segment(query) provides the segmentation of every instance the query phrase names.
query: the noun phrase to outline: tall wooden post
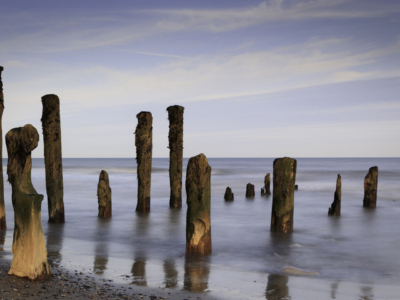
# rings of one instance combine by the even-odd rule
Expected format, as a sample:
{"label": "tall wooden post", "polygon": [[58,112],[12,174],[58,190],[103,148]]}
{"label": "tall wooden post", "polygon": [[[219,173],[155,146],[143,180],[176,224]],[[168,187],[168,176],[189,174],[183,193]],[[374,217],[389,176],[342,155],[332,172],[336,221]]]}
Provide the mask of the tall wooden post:
{"label": "tall wooden post", "polygon": [[364,183],[364,193],[363,206],[367,208],[376,208],[377,195],[378,175],[378,168],[379,167],[375,166],[370,168],[368,173],[365,178]]}
{"label": "tall wooden post", "polygon": [[3,175],[2,154],[3,154],[2,147],[3,136],[2,133],[2,117],[4,109],[4,103],[3,86],[1,74],[2,74],[3,68],[4,67],[0,66],[0,230],[5,229],[7,229],[6,222],[6,215],[4,197],[4,182]]}
{"label": "tall wooden post", "polygon": [[108,173],[104,170],[102,170],[99,177],[99,181],[97,190],[98,202],[98,216],[100,217],[111,218],[112,214],[112,200],[111,195],[112,191],[110,187]]}
{"label": "tall wooden post", "polygon": [[8,164],[7,168],[8,180],[12,186],[12,200],[14,211],[14,220],[15,222],[12,249],[13,257],[9,274],[21,277],[26,277],[32,280],[38,280],[49,279],[51,275],[50,271],[50,267],[47,260],[47,253],[44,236],[41,224],[41,204],[43,200],[43,195],[38,194],[32,185],[31,176],[32,161],[31,158],[31,151],[37,147],[39,139],[39,135],[36,129],[32,125],[28,124],[21,128],[15,128],[9,131],[6,136],[6,142],[8,154]]}
{"label": "tall wooden post", "polygon": [[293,231],[293,222],[294,200],[294,189],[296,177],[297,163],[295,159],[286,157],[275,159],[273,165],[273,200],[271,216],[271,226],[270,230],[278,232],[289,233]]}
{"label": "tall wooden post", "polygon": [[60,114],[60,102],[59,97],[53,94],[42,96],[43,111],[41,120],[42,122],[44,142],[44,154],[46,174],[46,188],[48,200],[49,223],[64,223],[65,221],[63,194],[63,180],[62,157],[61,135]]}
{"label": "tall wooden post", "polygon": [[176,105],[167,108],[169,121],[169,136],[170,162],[169,168],[170,186],[170,208],[180,208],[182,205],[182,171],[183,149],[183,119],[184,107]]}
{"label": "tall wooden post", "polygon": [[341,212],[341,177],[339,173],[337,177],[336,189],[334,195],[334,200],[330,207],[328,211],[328,215],[336,216],[340,216]]}
{"label": "tall wooden post", "polygon": [[136,158],[137,164],[138,191],[136,211],[141,212],[146,212],[150,211],[151,178],[152,160],[152,116],[150,112],[141,112],[137,114],[138,124],[135,133]]}
{"label": "tall wooden post", "polygon": [[211,190],[210,186],[211,178],[211,168],[205,155],[204,154],[200,154],[189,159],[187,168],[186,181],[187,205],[186,243],[186,253],[192,255],[206,255],[211,254],[212,250],[211,239],[211,229],[210,208]]}

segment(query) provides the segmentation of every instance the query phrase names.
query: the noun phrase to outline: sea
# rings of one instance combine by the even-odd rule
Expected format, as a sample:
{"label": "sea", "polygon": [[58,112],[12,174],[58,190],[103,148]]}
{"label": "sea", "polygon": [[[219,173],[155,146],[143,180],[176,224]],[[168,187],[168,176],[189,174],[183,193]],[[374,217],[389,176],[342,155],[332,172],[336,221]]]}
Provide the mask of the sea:
{"label": "sea", "polygon": [[[400,158],[297,158],[297,166],[293,234],[270,233],[272,197],[261,196],[265,175],[270,172],[272,180],[274,158],[208,158],[211,169],[211,211],[212,255],[204,257],[186,257],[185,252],[186,203],[185,180],[187,158],[183,160],[182,209],[169,209],[169,158],[154,158],[152,163],[151,194],[151,211],[147,213],[136,213],[137,191],[136,162],[134,158],[63,158],[65,224],[47,224],[48,213],[45,183],[44,159],[34,158],[32,170],[32,182],[38,193],[45,196],[42,205],[42,226],[46,241],[49,262],[53,265],[73,270],[83,270],[98,278],[131,285],[207,294],[219,299],[400,299]],[[14,220],[11,198],[11,187],[7,181],[6,168],[7,160],[3,159],[6,211],[8,230],[0,233],[0,257],[10,259]],[[101,170],[108,171],[112,193],[112,219],[98,218],[97,185]],[[379,167],[377,209],[363,209],[364,178],[372,166]],[[341,217],[328,216],[328,209],[332,203],[338,174],[342,177]],[[316,275],[290,274],[281,271],[289,265],[306,272],[316,272]],[[256,196],[253,200],[245,197],[247,182],[255,185]],[[234,202],[224,202],[225,189],[229,186],[234,194]]]}

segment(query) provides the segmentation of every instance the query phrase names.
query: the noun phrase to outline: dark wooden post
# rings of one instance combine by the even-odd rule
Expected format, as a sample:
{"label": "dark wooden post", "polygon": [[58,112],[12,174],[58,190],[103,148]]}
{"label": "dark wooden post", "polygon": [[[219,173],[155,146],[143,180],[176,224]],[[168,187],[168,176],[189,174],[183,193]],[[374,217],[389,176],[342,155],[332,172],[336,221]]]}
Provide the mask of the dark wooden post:
{"label": "dark wooden post", "polygon": [[329,215],[336,216],[340,216],[341,210],[341,177],[339,173],[337,177],[336,189],[334,195],[334,200],[329,209],[328,214]]}
{"label": "dark wooden post", "polygon": [[3,173],[2,156],[3,152],[2,151],[2,121],[2,117],[4,109],[4,103],[3,86],[1,74],[2,74],[3,68],[4,67],[0,66],[0,139],[1,137],[0,144],[0,230],[5,229],[7,229],[6,222],[6,215],[4,197],[4,184]]}
{"label": "dark wooden post", "polygon": [[186,241],[186,254],[203,255],[211,254],[212,250],[211,237],[210,202],[211,194],[210,181],[211,183],[211,168],[204,153],[189,159],[186,178],[187,208]]}
{"label": "dark wooden post", "polygon": [[150,112],[141,112],[137,114],[138,124],[135,133],[136,158],[137,164],[138,192],[136,212],[146,212],[150,211],[151,178],[152,160],[152,116]]}
{"label": "dark wooden post", "polygon": [[270,173],[267,173],[264,180],[264,191],[263,191],[265,196],[269,196],[271,195],[270,186]]}
{"label": "dark wooden post", "polygon": [[63,194],[63,180],[62,157],[61,137],[60,114],[60,102],[58,96],[51,94],[42,97],[43,111],[41,120],[42,122],[44,142],[44,154],[46,173],[46,188],[48,200],[49,223],[64,223],[65,221]]}
{"label": "dark wooden post", "polygon": [[255,196],[255,194],[254,185],[253,185],[250,183],[248,183],[246,187],[246,198],[254,198]]}
{"label": "dark wooden post", "polygon": [[109,178],[108,173],[104,170],[102,170],[99,177],[99,181],[97,189],[98,203],[98,215],[99,217],[103,217],[110,218],[112,215],[112,200],[111,195],[112,191],[109,184]]}
{"label": "dark wooden post", "polygon": [[32,280],[38,280],[49,279],[51,275],[50,268],[47,259],[47,253],[44,236],[41,224],[41,204],[43,200],[43,195],[38,194],[34,188],[31,181],[31,170],[32,164],[31,155],[31,151],[37,147],[39,139],[39,135],[36,129],[32,125],[28,124],[21,128],[15,128],[9,131],[6,136],[6,142],[8,154],[8,164],[7,168],[8,180],[12,186],[12,200],[14,211],[14,219],[15,223],[12,248],[13,256],[10,269],[8,274],[22,277],[26,277]]}
{"label": "dark wooden post", "polygon": [[184,107],[176,105],[167,108],[169,121],[169,136],[170,162],[169,170],[170,184],[170,208],[180,208],[182,205],[182,171],[183,149],[183,119]]}
{"label": "dark wooden post", "polygon": [[293,231],[293,221],[294,199],[294,189],[296,177],[297,163],[295,159],[286,157],[275,159],[273,165],[273,200],[271,216],[271,226],[270,230],[278,232],[289,233]]}
{"label": "dark wooden post", "polygon": [[234,199],[234,193],[233,195],[232,191],[230,187],[227,187],[225,192],[224,199],[226,201],[233,201]]}
{"label": "dark wooden post", "polygon": [[363,206],[367,208],[376,208],[377,195],[378,175],[378,168],[379,167],[375,166],[370,168],[368,173],[365,178],[364,183],[364,193]]}

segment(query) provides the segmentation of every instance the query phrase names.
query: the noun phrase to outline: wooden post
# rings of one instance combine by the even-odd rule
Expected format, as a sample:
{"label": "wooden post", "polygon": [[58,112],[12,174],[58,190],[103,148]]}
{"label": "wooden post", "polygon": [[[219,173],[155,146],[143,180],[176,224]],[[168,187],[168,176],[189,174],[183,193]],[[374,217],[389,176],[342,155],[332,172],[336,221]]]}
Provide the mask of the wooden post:
{"label": "wooden post", "polygon": [[182,204],[182,171],[183,149],[183,119],[184,107],[176,105],[167,108],[169,121],[169,136],[170,162],[169,168],[170,186],[170,208],[181,208]]}
{"label": "wooden post", "polygon": [[230,187],[227,187],[225,192],[224,199],[226,201],[233,201],[234,199],[234,193],[233,195],[232,191]]}
{"label": "wooden post", "polygon": [[293,221],[294,199],[294,189],[296,176],[297,162],[295,159],[286,157],[275,159],[273,165],[273,200],[271,216],[271,226],[270,230],[278,232],[289,233],[293,231]]}
{"label": "wooden post", "polygon": [[1,74],[2,74],[3,68],[4,67],[0,66],[0,138],[1,136],[0,145],[0,230],[5,229],[7,229],[6,222],[6,214],[4,198],[4,182],[3,175],[2,154],[3,154],[2,147],[2,136],[3,138],[2,131],[2,117],[4,109],[4,103],[3,86]]}
{"label": "wooden post", "polygon": [[31,151],[37,147],[39,139],[39,135],[36,129],[32,125],[28,124],[21,128],[15,128],[9,131],[6,136],[6,142],[8,154],[8,164],[7,168],[8,180],[12,186],[12,202],[14,210],[14,218],[15,224],[12,248],[13,258],[11,263],[11,267],[8,274],[22,277],[26,277],[33,281],[38,280],[49,279],[51,275],[50,268],[47,259],[47,253],[44,236],[41,224],[41,204],[43,200],[43,195],[38,194],[34,188],[31,181],[31,170],[32,164],[31,155]]}
{"label": "wooden post", "polygon": [[97,190],[98,202],[98,217],[102,217],[111,218],[112,214],[112,200],[111,195],[112,191],[109,184],[109,178],[108,173],[104,170],[102,170],[99,177],[99,181]]}
{"label": "wooden post", "polygon": [[255,194],[254,185],[253,185],[250,183],[248,183],[246,187],[246,198],[254,198],[255,196]]}
{"label": "wooden post", "polygon": [[330,207],[328,211],[328,215],[336,216],[340,216],[341,212],[341,177],[339,173],[337,177],[336,189],[334,195],[334,200]]}
{"label": "wooden post", "polygon": [[187,208],[186,241],[186,253],[192,255],[207,255],[212,253],[211,235],[210,204],[211,192],[210,184],[211,180],[211,168],[204,153],[189,159],[186,178]]}
{"label": "wooden post", "polygon": [[65,221],[63,194],[63,180],[62,157],[61,137],[60,114],[60,102],[58,96],[51,94],[42,97],[43,111],[41,120],[42,122],[44,142],[44,154],[46,174],[46,188],[48,200],[49,223],[64,223]]}
{"label": "wooden post", "polygon": [[367,208],[376,208],[377,195],[378,175],[378,168],[379,167],[375,166],[370,168],[368,173],[365,178],[364,183],[364,193],[363,206]]}
{"label": "wooden post", "polygon": [[150,112],[141,112],[137,114],[138,124],[135,133],[136,158],[137,164],[138,191],[136,212],[146,212],[150,211],[151,178],[152,160],[152,116]]}
{"label": "wooden post", "polygon": [[270,186],[270,173],[267,173],[265,177],[264,184],[265,193],[263,193],[267,196],[271,195]]}

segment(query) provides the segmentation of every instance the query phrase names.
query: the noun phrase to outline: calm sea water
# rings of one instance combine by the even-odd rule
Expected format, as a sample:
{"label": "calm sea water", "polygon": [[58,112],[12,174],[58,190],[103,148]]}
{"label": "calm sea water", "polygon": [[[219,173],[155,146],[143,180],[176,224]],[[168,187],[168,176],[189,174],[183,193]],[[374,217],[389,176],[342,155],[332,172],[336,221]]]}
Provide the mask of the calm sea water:
{"label": "calm sea water", "polygon": [[[233,298],[301,299],[302,290],[305,294],[302,278],[284,275],[279,271],[285,266],[292,266],[308,271],[314,271],[320,274],[310,281],[313,286],[329,299],[341,292],[345,295],[345,283],[349,282],[360,288],[358,295],[367,299],[378,299],[383,290],[399,294],[394,288],[400,281],[400,158],[298,158],[297,179],[299,190],[295,192],[294,233],[286,235],[269,232],[272,198],[261,197],[260,192],[265,174],[272,173],[273,159],[266,158],[254,159],[243,158],[229,159],[210,158],[212,187],[211,216],[213,255],[203,258],[185,258],[185,238],[186,204],[179,210],[170,210],[169,205],[169,190],[168,159],[153,159],[151,198],[151,213],[138,215],[135,211],[137,190],[136,163],[133,159],[64,159],[64,198],[66,217],[66,225],[48,225],[47,196],[42,204],[42,224],[51,263],[73,269],[81,267],[99,276],[143,286],[162,287],[199,292],[208,292]],[[111,220],[99,220],[96,194],[99,175],[102,168],[109,173],[112,191],[113,215]],[[369,168],[375,165],[379,167],[377,208],[373,210],[362,208],[364,178]],[[5,238],[3,256],[10,258],[13,227],[13,215],[10,184],[5,183],[5,191],[8,229]],[[337,174],[342,174],[342,216],[338,218],[326,216],[333,199]],[[38,193],[46,195],[44,163],[42,159],[33,159],[32,180]],[[245,199],[245,186],[250,182],[256,186],[256,197],[252,200]],[[232,188],[236,199],[232,202],[224,202],[223,196],[227,185]],[[185,203],[186,195],[183,187],[183,198]],[[184,158],[184,168],[188,164]],[[385,290],[381,286],[390,287]]]}

